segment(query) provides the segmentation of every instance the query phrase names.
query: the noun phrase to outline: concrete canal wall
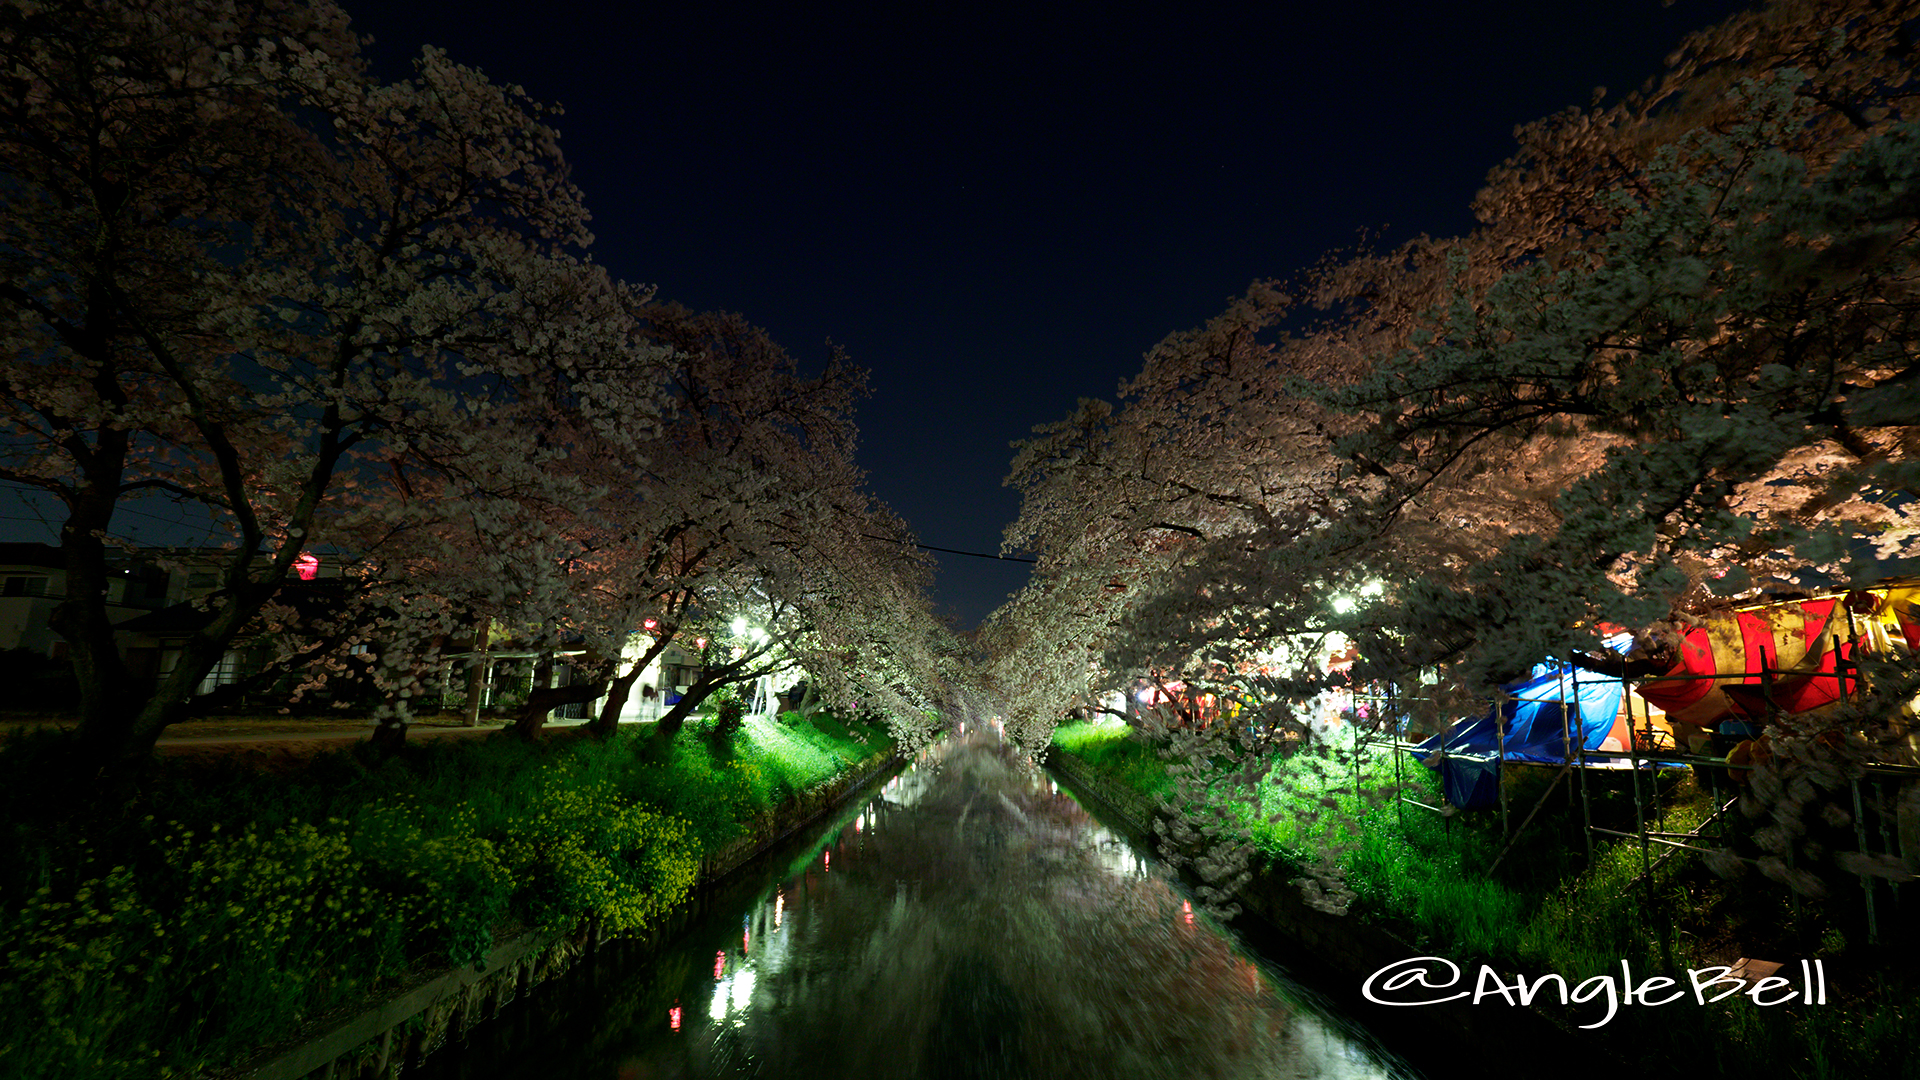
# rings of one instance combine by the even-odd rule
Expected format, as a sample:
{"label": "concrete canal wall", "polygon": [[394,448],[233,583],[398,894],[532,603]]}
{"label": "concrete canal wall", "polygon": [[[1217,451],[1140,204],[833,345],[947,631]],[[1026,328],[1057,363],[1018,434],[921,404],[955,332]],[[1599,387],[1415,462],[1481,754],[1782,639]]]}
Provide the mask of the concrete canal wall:
{"label": "concrete canal wall", "polygon": [[[501,1009],[533,988],[558,977],[606,944],[593,925],[584,924],[565,931],[542,930],[526,933],[493,948],[483,965],[422,972],[377,1004],[346,1017],[318,1023],[294,1045],[274,1049],[239,1067],[216,1075],[265,1080],[396,1080],[410,1065],[499,1016]],[[898,768],[904,759],[890,751],[857,763],[843,775],[755,818],[745,836],[704,856],[694,896],[635,943],[635,951],[645,954],[677,932],[695,910],[701,893],[783,840],[842,805],[869,782]]]}

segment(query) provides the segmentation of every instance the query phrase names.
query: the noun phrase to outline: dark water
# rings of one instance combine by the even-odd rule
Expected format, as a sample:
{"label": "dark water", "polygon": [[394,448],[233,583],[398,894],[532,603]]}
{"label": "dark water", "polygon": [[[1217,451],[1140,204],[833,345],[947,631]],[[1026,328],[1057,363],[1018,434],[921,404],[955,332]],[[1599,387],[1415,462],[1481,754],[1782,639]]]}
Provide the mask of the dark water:
{"label": "dark water", "polygon": [[817,839],[708,903],[703,914],[638,971],[614,972],[607,965],[539,993],[466,1045],[437,1052],[419,1073],[440,1080],[560,1076],[633,1080],[658,1077],[1312,1077],[1365,1078],[1409,1076],[1405,1066],[1369,1047],[1365,1038],[1303,1003],[1307,996],[1198,913],[1165,873],[1091,818],[1041,773],[992,745],[969,742],[924,759],[877,790]]}

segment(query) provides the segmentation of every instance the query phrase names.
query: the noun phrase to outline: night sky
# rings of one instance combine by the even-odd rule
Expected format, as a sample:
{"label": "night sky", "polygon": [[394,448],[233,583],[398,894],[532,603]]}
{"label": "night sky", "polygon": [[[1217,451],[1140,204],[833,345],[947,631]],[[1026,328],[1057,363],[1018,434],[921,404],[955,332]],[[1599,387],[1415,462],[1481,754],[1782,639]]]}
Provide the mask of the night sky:
{"label": "night sky", "polygon": [[[1038,3],[1000,10],[970,5],[943,16],[903,6],[886,15],[834,12],[815,5],[762,6],[343,0],[383,75],[403,76],[423,43],[564,109],[562,146],[594,214],[595,257],[620,277],[657,286],[660,298],[746,314],[804,361],[817,364],[830,338],[872,371],[873,396],[860,409],[861,457],[876,491],[931,545],[994,553],[1018,503],[1003,483],[1015,439],[1070,412],[1077,397],[1110,397],[1161,336],[1205,322],[1254,279],[1289,276],[1371,230],[1390,241],[1471,228],[1470,201],[1488,169],[1510,153],[1514,125],[1587,101],[1596,85],[1627,91],[1654,74],[1683,35],[1743,6],[1720,0],[1586,0],[1504,5],[1263,4],[1259,12],[1156,5],[1151,15]],[[1025,581],[1022,565],[942,555],[938,600],[968,627]]]}

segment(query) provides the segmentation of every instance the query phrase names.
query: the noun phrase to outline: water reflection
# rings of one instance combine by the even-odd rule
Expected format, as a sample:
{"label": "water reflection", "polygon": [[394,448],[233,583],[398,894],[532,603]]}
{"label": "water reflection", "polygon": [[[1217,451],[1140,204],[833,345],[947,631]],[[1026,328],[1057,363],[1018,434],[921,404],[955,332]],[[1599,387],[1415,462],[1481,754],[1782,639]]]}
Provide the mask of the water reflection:
{"label": "water reflection", "polygon": [[[993,744],[966,744],[889,782],[800,872],[770,892],[745,918],[737,949],[716,958],[708,1023],[625,1056],[622,1076],[1087,1077],[1389,1076],[1392,1070],[1280,996],[1259,966],[1239,953],[1148,863],[1090,818],[1047,778]],[[660,1028],[674,1032],[672,1012]]]}

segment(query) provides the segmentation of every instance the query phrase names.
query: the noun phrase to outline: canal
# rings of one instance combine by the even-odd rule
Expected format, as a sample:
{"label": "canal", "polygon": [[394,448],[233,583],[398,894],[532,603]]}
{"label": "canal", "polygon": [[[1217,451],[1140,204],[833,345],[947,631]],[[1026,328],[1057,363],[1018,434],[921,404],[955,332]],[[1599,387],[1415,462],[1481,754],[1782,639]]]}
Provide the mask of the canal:
{"label": "canal", "polygon": [[612,1080],[676,1077],[1330,1077],[1357,1080],[1415,1075],[1206,917],[1163,868],[1102,826],[1044,774],[989,742],[943,747],[852,802],[836,820],[735,877],[645,963],[602,963],[518,1002],[467,1042],[432,1054],[415,1075],[441,1080],[566,1076]]}

